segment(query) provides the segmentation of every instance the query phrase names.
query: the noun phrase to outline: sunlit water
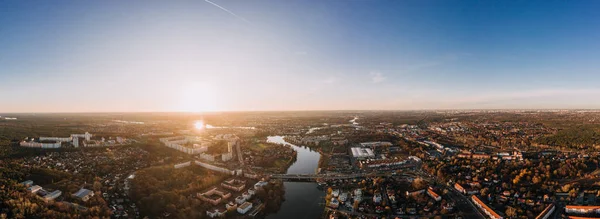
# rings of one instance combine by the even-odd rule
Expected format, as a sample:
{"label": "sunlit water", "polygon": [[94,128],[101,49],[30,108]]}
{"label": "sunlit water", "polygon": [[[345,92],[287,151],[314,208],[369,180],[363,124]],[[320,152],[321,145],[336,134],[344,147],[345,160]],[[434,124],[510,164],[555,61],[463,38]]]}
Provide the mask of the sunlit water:
{"label": "sunlit water", "polygon": [[[324,209],[323,202],[324,192],[319,190],[316,183],[300,182],[284,182],[285,190],[285,200],[282,204],[281,208],[277,213],[269,215],[265,218],[271,219],[278,218],[296,218],[307,219],[320,218],[321,215]],[[318,166],[318,162],[321,155],[317,152],[313,151],[306,147],[302,147],[287,143],[283,138],[283,136],[268,136],[268,142],[292,145],[290,146],[297,151],[297,160],[287,171],[288,174],[314,174]]]}

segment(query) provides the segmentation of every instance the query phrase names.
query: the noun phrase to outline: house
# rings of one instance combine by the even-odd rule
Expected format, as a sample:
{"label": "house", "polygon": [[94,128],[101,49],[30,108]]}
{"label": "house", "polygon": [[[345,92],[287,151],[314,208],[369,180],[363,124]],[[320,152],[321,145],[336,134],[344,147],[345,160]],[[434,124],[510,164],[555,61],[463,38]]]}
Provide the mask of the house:
{"label": "house", "polygon": [[464,187],[457,183],[455,183],[454,188],[458,191],[464,194],[466,194],[466,191]]}
{"label": "house", "polygon": [[252,203],[248,202],[244,202],[244,203],[240,205],[237,209],[238,213],[243,214],[247,213],[252,207]]}
{"label": "house", "polygon": [[72,195],[79,199],[83,201],[85,201],[90,200],[88,199],[94,196],[94,195],[93,191],[82,188]]}
{"label": "house", "polygon": [[377,194],[374,194],[373,198],[373,202],[378,203],[380,203],[382,200],[382,195],[379,193],[375,193]]}
{"label": "house", "polygon": [[442,197],[436,193],[430,188],[427,190],[427,194],[436,201],[441,201]]}

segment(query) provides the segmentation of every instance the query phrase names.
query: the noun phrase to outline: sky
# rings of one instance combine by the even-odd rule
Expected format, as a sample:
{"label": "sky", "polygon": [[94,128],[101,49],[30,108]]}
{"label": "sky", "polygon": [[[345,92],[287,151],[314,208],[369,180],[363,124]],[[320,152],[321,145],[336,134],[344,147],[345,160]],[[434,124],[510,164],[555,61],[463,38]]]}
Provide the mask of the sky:
{"label": "sky", "polygon": [[600,108],[600,0],[568,1],[551,0],[505,1],[400,0],[394,1],[362,0],[297,1],[293,0],[100,1],[36,1],[0,0],[0,112],[80,112],[217,111],[306,110],[392,110],[461,109]]}

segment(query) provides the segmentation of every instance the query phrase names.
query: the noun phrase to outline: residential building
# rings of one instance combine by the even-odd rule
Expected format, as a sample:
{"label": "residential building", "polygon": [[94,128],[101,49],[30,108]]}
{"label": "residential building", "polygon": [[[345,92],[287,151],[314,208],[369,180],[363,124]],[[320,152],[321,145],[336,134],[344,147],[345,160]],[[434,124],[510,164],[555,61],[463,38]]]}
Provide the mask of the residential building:
{"label": "residential building", "polygon": [[202,193],[197,193],[198,198],[202,200],[210,203],[214,205],[216,205],[227,199],[231,197],[231,193],[224,191],[220,190],[216,187],[213,187]]}
{"label": "residential building", "polygon": [[501,216],[489,207],[478,198],[474,194],[471,198],[474,204],[483,212],[492,219],[503,219],[503,217]]}
{"label": "residential building", "polygon": [[430,188],[428,189],[427,190],[427,194],[436,201],[441,201],[442,197],[436,193]]}
{"label": "residential building", "polygon": [[566,205],[565,207],[565,211],[566,213],[585,214],[600,214],[600,206],[580,206],[570,205]]}
{"label": "residential building", "polygon": [[244,203],[240,205],[237,209],[238,213],[243,214],[247,213],[251,208],[252,210],[252,203],[248,202],[244,202]]}
{"label": "residential building", "polygon": [[239,192],[243,190],[245,188],[245,184],[246,182],[247,181],[238,179],[231,178],[227,180],[226,180],[221,183],[221,186],[228,189]]}

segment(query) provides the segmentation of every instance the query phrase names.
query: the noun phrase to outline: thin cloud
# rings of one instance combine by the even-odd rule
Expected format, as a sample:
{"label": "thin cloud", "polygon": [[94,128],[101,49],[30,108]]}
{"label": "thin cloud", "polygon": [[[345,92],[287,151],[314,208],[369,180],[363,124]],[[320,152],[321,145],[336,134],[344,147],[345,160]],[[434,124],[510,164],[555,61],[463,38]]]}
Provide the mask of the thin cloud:
{"label": "thin cloud", "polygon": [[386,80],[386,76],[385,78],[382,73],[378,72],[371,72],[368,74],[372,77],[371,78],[372,83],[380,83]]}
{"label": "thin cloud", "polygon": [[228,9],[221,6],[209,0],[205,0],[205,2],[209,3],[228,13],[241,20],[249,24],[253,24],[251,22],[244,18],[229,10]]}
{"label": "thin cloud", "polygon": [[331,76],[329,77],[328,77],[322,80],[323,83],[328,84],[332,84],[338,81],[338,78]]}

